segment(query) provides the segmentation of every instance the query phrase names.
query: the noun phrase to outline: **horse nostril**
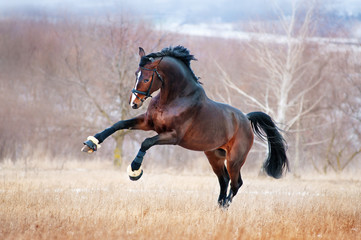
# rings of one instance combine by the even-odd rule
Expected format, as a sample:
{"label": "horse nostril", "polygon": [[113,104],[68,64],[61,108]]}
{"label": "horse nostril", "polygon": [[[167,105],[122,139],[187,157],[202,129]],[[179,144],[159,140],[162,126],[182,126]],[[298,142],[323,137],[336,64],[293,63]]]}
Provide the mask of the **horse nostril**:
{"label": "horse nostril", "polygon": [[138,105],[133,103],[132,107],[133,109],[137,109],[138,107]]}

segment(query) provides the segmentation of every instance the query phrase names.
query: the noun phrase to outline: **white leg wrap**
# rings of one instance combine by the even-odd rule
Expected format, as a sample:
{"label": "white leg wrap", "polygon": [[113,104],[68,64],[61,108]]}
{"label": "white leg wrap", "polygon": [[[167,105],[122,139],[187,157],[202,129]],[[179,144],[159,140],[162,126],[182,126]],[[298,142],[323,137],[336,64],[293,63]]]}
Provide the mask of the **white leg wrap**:
{"label": "white leg wrap", "polygon": [[127,172],[130,177],[136,177],[140,176],[140,175],[142,172],[142,168],[141,166],[138,170],[132,171],[131,165],[129,165],[127,169]]}
{"label": "white leg wrap", "polygon": [[98,150],[101,146],[99,143],[98,138],[97,140],[94,136],[90,136],[86,139],[92,141],[97,147]]}

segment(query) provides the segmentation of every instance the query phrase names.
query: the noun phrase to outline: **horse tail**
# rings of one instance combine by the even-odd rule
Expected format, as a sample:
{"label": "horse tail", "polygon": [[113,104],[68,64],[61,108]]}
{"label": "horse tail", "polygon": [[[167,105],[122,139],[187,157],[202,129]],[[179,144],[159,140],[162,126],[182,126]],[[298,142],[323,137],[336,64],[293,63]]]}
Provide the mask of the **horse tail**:
{"label": "horse tail", "polygon": [[276,178],[280,178],[285,169],[289,170],[288,160],[286,155],[287,145],[286,141],[280,133],[280,129],[274,123],[270,116],[265,113],[261,112],[252,112],[247,114],[248,119],[250,120],[253,132],[263,140],[268,142],[269,154],[263,165],[263,168],[269,176]]}

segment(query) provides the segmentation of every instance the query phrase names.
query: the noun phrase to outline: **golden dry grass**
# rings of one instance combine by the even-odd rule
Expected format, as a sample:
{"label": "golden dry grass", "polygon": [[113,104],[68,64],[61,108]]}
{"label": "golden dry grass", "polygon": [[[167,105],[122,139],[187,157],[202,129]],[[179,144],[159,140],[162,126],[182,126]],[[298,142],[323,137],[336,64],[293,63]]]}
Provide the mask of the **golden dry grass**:
{"label": "golden dry grass", "polygon": [[216,202],[218,195],[218,182],[211,172],[199,176],[183,173],[154,174],[147,171],[139,182],[130,182],[124,170],[114,169],[110,164],[82,163],[64,163],[59,167],[34,167],[27,169],[23,166],[16,166],[9,164],[0,164],[0,239],[361,239],[361,179],[350,180],[337,178],[329,179],[293,179],[289,177],[279,180],[265,178],[243,177],[245,183],[227,211],[218,209]]}

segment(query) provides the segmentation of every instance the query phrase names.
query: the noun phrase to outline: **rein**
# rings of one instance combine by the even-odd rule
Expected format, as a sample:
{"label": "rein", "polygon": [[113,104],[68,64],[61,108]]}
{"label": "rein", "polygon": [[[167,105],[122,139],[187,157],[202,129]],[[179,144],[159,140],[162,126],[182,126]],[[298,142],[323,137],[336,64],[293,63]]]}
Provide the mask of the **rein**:
{"label": "rein", "polygon": [[[140,91],[134,88],[132,89],[132,93],[142,102],[144,102],[148,97],[152,97],[150,93],[151,87],[152,87],[155,76],[155,73],[160,81],[161,81],[162,85],[164,84],[164,81],[159,73],[158,74],[157,68],[162,60],[164,58],[162,58],[158,64],[156,68],[152,69],[150,69],[143,67],[139,67],[143,70],[149,71],[153,71],[152,79],[150,84],[149,87],[146,92],[142,91]],[[141,99],[136,93],[140,94],[145,95],[145,98]]]}

